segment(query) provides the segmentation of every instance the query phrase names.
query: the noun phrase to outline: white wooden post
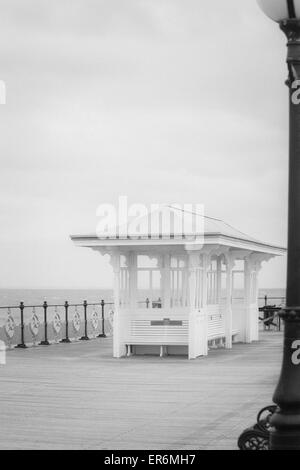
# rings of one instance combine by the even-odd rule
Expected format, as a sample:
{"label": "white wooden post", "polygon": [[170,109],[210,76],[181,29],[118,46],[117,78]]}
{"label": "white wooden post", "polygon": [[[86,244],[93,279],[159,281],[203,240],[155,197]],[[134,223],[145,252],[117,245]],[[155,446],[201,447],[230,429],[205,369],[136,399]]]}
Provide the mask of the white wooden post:
{"label": "white wooden post", "polygon": [[229,254],[225,256],[226,270],[226,297],[225,320],[225,349],[232,349],[232,334],[233,329],[232,306],[232,289],[233,291],[232,275],[234,264],[234,260]]}
{"label": "white wooden post", "polygon": [[199,356],[204,356],[208,354],[207,325],[207,315],[206,308],[200,309],[196,303],[197,295],[196,288],[197,290],[197,268],[199,268],[199,261],[200,263],[199,253],[190,253],[188,257],[189,259],[189,275],[188,279],[189,293],[189,305],[190,309],[189,322],[189,359],[193,359]]}
{"label": "white wooden post", "polygon": [[258,341],[259,339],[259,314],[258,295],[258,275],[260,267],[260,263],[255,263],[254,268],[254,278],[253,283],[254,281],[253,289],[255,293],[254,306],[255,309],[257,313],[256,318],[256,323],[254,328],[253,329],[253,340]]}
{"label": "white wooden post", "polygon": [[120,254],[118,251],[111,253],[111,263],[113,268],[114,276],[114,321],[113,344],[113,356],[117,358],[121,357],[126,355],[126,349],[125,345],[122,345],[121,341],[122,329],[120,313]]}
{"label": "white wooden post", "polygon": [[210,256],[207,254],[203,254],[203,291],[202,296],[203,294],[202,304],[203,308],[207,313],[208,295],[208,270],[210,266]]}
{"label": "white wooden post", "polygon": [[252,254],[251,259],[252,257],[253,267],[254,277],[253,281],[254,285],[252,287],[253,290],[255,294],[254,293],[255,298],[251,300],[253,301],[252,305],[253,311],[257,312],[256,318],[255,319],[256,323],[253,327],[253,340],[258,340],[259,338],[259,312],[258,297],[259,289],[258,280],[258,276],[262,266],[262,262],[267,260],[270,259],[270,256],[258,254]]}
{"label": "white wooden post", "polygon": [[130,253],[123,254],[124,258],[125,256],[125,263],[123,268],[120,268],[120,307],[123,308],[128,308],[130,300],[130,284],[129,286],[130,280],[129,278],[130,274]]}
{"label": "white wooden post", "polygon": [[197,340],[200,344],[200,334],[199,328],[197,324],[197,315],[195,310],[196,292],[196,272],[197,258],[197,254],[191,253],[188,257],[188,270],[189,300],[190,313],[189,316],[189,345],[188,349],[189,359],[195,359],[199,355],[197,349]]}
{"label": "white wooden post", "polygon": [[185,256],[184,261],[184,269],[182,273],[182,298],[182,306],[185,307],[188,305],[189,305],[188,292],[188,279],[189,275],[188,266],[188,256]]}
{"label": "white wooden post", "polygon": [[192,253],[194,254],[189,254],[189,305],[192,311],[196,308],[196,276],[197,258],[199,255]]}
{"label": "white wooden post", "polygon": [[171,306],[171,283],[170,268],[171,258],[170,254],[166,253],[168,254],[164,254],[163,259],[162,275],[163,299],[163,308],[169,309]]}
{"label": "white wooden post", "polygon": [[137,254],[134,252],[130,252],[129,257],[129,287],[130,297],[129,301],[131,310],[135,310],[137,307],[137,258]]}
{"label": "white wooden post", "polygon": [[210,268],[210,255],[204,252],[203,257],[203,274],[202,305],[202,310],[201,308],[202,316],[202,327],[204,330],[204,336],[205,340],[203,345],[204,355],[208,355],[208,313],[207,309],[208,299],[208,275],[207,277],[209,266]]}
{"label": "white wooden post", "polygon": [[245,291],[244,294],[245,310],[244,308],[245,316],[245,342],[250,344],[252,340],[251,335],[251,274],[252,264],[250,258],[251,257],[245,257],[244,276],[245,282],[244,287]]}
{"label": "white wooden post", "polygon": [[217,261],[217,302],[219,306],[221,306],[222,282],[222,260],[220,256],[218,256]]}

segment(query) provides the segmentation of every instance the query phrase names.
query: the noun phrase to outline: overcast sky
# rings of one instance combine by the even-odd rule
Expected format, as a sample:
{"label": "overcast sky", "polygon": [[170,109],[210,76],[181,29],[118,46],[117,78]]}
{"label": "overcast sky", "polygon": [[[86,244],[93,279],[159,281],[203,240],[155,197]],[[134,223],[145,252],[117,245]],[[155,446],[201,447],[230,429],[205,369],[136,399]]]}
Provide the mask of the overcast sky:
{"label": "overcast sky", "polygon": [[[288,98],[286,86],[285,39],[278,26],[263,15],[254,0],[216,0],[209,2],[189,0],[0,0],[0,79],[5,80],[7,91],[7,104],[0,106],[1,131],[0,146],[1,170],[0,178],[1,224],[0,241],[1,287],[59,288],[109,287],[111,279],[106,259],[88,249],[75,248],[69,238],[70,233],[94,232],[97,224],[96,211],[100,203],[116,203],[119,195],[127,195],[131,203],[204,203],[207,215],[223,219],[242,231],[261,240],[278,244],[286,244],[288,141]],[[274,260],[264,267],[261,276],[261,287],[282,287],[285,283],[285,260]]]}

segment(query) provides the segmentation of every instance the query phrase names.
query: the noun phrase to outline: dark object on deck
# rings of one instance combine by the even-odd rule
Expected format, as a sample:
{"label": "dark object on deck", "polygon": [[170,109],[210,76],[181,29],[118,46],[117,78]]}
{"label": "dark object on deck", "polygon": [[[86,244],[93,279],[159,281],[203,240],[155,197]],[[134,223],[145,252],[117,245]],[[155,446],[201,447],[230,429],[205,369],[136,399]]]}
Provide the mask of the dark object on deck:
{"label": "dark object on deck", "polygon": [[162,308],[162,302],[160,298],[156,301],[153,301],[152,304],[152,308]]}
{"label": "dark object on deck", "polygon": [[272,326],[276,327],[280,332],[281,328],[281,325],[280,318],[277,314],[282,310],[282,307],[279,307],[275,305],[266,305],[266,306],[259,308],[259,312],[263,312],[264,316],[263,318],[259,317],[259,320],[263,322],[264,326],[269,328]]}
{"label": "dark object on deck", "polygon": [[259,413],[257,417],[257,423],[250,428],[248,428],[243,432],[239,438],[238,442],[238,446],[240,450],[269,450],[270,427],[270,420],[277,408],[275,405],[271,405],[262,409]]}

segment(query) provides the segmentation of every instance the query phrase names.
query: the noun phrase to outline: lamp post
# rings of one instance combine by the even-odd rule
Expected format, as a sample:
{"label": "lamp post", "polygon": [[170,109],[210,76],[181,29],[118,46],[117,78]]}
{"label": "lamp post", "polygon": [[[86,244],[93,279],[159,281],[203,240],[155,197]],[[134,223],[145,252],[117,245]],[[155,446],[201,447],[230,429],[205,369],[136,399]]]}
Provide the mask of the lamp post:
{"label": "lamp post", "polygon": [[280,24],[281,29],[287,37],[288,56],[287,61],[289,74],[287,84],[289,88],[290,114],[290,139],[289,162],[289,205],[288,240],[287,294],[286,306],[280,314],[285,323],[283,360],[281,374],[273,398],[278,408],[271,420],[270,450],[300,450],[300,0],[258,0],[260,7],[270,18]]}

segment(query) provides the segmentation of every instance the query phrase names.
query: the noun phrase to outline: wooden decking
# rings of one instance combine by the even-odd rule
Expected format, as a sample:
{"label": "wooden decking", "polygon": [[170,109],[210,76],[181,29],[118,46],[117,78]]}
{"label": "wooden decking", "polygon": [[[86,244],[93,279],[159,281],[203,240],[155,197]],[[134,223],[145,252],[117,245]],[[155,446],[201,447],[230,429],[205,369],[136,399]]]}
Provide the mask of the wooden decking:
{"label": "wooden decking", "polygon": [[111,339],[99,339],[86,342],[8,351],[6,366],[0,366],[0,388],[1,392],[0,409],[1,430],[0,449],[204,449],[235,449],[237,439],[242,430],[255,422],[256,413],[264,406],[270,404],[280,365],[282,333],[261,333],[261,342],[250,345],[234,345],[233,350],[211,350],[208,357],[190,361],[185,358],[134,357],[114,360],[111,356]]}

